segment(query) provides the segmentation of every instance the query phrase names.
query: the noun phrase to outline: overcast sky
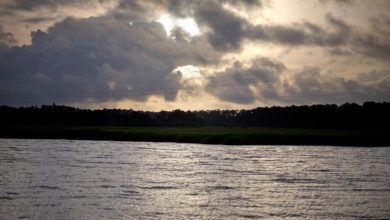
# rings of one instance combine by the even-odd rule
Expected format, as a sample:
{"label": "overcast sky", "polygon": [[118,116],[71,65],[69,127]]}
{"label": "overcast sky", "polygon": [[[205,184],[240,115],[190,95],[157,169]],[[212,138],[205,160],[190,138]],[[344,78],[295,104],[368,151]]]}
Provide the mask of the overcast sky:
{"label": "overcast sky", "polygon": [[251,108],[259,106],[317,104],[374,101],[390,101],[390,1],[384,0],[168,0],[0,0],[0,105],[25,106],[56,103],[86,108],[128,108],[144,110],[201,109],[232,109]]}

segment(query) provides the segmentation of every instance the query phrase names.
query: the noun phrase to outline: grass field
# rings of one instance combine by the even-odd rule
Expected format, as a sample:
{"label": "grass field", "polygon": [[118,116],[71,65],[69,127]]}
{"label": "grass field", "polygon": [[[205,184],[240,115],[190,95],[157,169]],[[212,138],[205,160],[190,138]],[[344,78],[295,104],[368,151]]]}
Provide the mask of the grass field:
{"label": "grass field", "polygon": [[170,142],[212,144],[245,145],[328,145],[353,146],[390,146],[390,131],[362,131],[340,130],[320,130],[298,129],[266,128],[137,128],[133,127],[129,128],[119,127],[0,127],[0,137],[5,138],[29,138],[54,139],[102,140],[135,141]]}

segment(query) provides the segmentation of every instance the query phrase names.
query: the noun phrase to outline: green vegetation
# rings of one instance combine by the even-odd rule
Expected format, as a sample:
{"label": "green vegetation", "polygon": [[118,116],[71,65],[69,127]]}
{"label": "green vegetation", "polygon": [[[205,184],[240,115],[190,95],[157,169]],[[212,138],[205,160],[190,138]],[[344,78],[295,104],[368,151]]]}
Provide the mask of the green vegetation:
{"label": "green vegetation", "polygon": [[356,131],[350,130],[320,130],[298,129],[266,128],[165,128],[161,128],[155,127],[151,128],[119,127],[50,127],[46,126],[36,127],[14,127],[0,127],[0,138],[31,138],[54,139],[105,140],[130,141],[174,142],[187,143],[218,144],[239,145],[308,145],[326,145],[349,146],[390,146],[390,131],[368,131],[360,130]]}
{"label": "green vegetation", "polygon": [[16,107],[0,106],[0,137],[9,138],[44,138],[133,141],[180,142],[187,143],[257,145],[309,145],[364,146],[390,146],[390,114],[390,102],[377,103],[373,102],[367,102],[362,104],[347,103],[339,106],[335,105],[316,105],[308,106],[262,107],[246,110],[220,110],[184,111],[180,110],[153,112],[118,109],[106,109],[96,110],[82,109],[66,106],[49,105],[26,107]]}

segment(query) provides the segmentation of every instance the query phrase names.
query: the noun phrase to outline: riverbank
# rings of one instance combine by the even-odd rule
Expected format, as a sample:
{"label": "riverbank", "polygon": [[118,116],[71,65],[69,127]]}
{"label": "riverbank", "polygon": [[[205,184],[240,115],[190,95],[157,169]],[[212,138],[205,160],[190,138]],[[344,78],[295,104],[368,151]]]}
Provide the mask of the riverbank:
{"label": "riverbank", "polygon": [[348,146],[390,146],[390,131],[362,131],[340,130],[320,130],[298,129],[266,128],[143,128],[101,127],[0,127],[0,138],[20,138],[43,139],[65,139],[88,140],[104,140],[127,141],[175,142],[184,143],[218,144],[235,145],[325,145]]}

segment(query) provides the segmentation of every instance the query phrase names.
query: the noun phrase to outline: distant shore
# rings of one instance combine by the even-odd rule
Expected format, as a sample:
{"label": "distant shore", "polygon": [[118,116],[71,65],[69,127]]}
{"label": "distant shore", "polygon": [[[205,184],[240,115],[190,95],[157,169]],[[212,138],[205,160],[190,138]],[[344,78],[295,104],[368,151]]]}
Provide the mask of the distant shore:
{"label": "distant shore", "polygon": [[368,131],[360,130],[356,131],[350,130],[322,130],[300,129],[268,128],[177,128],[155,127],[151,128],[125,127],[49,127],[0,127],[0,138],[20,138],[43,139],[65,139],[88,140],[140,141],[161,142],[195,143],[206,144],[241,145],[323,145],[346,146],[390,146],[390,131]]}

